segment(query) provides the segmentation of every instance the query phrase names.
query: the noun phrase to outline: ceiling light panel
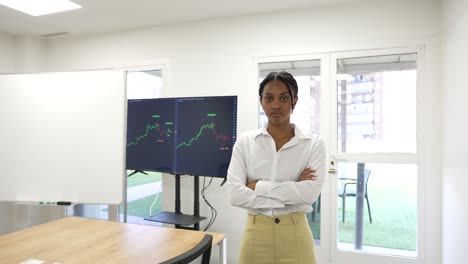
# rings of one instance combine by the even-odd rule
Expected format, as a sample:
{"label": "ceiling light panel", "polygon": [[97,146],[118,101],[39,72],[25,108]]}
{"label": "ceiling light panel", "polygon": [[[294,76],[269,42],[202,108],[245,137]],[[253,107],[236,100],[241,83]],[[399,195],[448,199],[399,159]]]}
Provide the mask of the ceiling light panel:
{"label": "ceiling light panel", "polygon": [[39,16],[71,10],[81,8],[81,6],[75,3],[68,0],[7,0],[0,0],[0,4],[17,10],[28,14],[32,16]]}

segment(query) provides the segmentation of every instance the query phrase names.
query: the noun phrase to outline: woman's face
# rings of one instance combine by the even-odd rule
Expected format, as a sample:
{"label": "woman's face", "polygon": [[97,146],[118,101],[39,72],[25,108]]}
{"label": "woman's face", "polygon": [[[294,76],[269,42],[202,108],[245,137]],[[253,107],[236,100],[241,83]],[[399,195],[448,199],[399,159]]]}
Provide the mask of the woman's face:
{"label": "woman's face", "polygon": [[[281,124],[289,124],[290,120],[290,116],[292,112],[292,103],[288,88],[283,82],[276,80],[270,82],[265,85],[261,99],[261,104],[270,124],[278,125]],[[297,101],[297,96],[294,100],[295,104]]]}

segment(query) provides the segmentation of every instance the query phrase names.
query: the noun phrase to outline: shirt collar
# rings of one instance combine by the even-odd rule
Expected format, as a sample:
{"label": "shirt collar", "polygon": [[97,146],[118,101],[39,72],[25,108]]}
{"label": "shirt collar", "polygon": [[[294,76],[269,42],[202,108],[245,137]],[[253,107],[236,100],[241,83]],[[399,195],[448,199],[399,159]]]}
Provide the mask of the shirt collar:
{"label": "shirt collar", "polygon": [[[311,140],[310,136],[309,136],[305,133],[297,126],[293,123],[290,124],[293,126],[295,133],[295,138],[300,139],[298,140],[307,139]],[[255,134],[255,138],[256,138],[261,135],[270,135],[268,131],[267,130],[267,124],[265,124],[262,128],[258,129]]]}

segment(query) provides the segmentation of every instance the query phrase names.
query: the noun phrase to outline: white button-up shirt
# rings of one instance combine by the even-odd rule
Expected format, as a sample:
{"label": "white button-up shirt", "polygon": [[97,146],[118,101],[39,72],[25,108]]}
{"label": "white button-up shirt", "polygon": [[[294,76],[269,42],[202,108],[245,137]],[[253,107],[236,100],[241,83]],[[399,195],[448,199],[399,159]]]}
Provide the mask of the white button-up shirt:
{"label": "white button-up shirt", "polygon": [[[249,214],[261,214],[269,216],[283,215],[295,212],[310,212],[312,203],[316,200],[320,193],[325,180],[325,148],[324,143],[318,135],[307,135],[294,125],[295,136],[277,152],[274,140],[265,127],[260,129],[241,134],[235,143],[227,177],[228,186],[231,190],[230,195],[232,205],[248,209]],[[318,177],[315,181],[309,180],[299,182],[298,180],[303,170],[308,167],[315,169]],[[248,188],[245,183],[258,180],[255,190]]]}

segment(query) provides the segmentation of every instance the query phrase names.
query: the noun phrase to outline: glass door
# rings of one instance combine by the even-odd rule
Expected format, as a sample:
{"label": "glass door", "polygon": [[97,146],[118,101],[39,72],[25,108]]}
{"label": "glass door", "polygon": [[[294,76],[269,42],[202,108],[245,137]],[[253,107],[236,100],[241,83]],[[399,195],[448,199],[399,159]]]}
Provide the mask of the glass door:
{"label": "glass door", "polygon": [[[422,169],[420,153],[420,120],[421,106],[419,89],[422,49],[415,47],[289,56],[269,57],[258,60],[258,84],[270,71],[290,71],[299,83],[298,104],[290,120],[306,131],[319,134],[327,144],[328,174],[321,196],[312,206],[314,210],[308,214],[310,227],[314,235],[319,263],[406,263],[423,263],[425,241],[420,231],[425,220],[419,216],[423,215],[421,187],[424,179],[420,177]],[[267,120],[259,104],[259,126],[263,126]]]}
{"label": "glass door", "polygon": [[332,263],[341,263],[354,260],[366,263],[391,263],[416,263],[418,256],[418,170],[417,104],[418,54],[414,49],[385,51],[335,53],[331,55],[332,97],[332,143],[331,150],[335,173],[332,186],[331,197],[334,212],[332,220]]}
{"label": "glass door", "polygon": [[[143,171],[127,170],[126,193],[121,217],[123,222],[142,224],[154,224],[159,225],[159,223],[144,220],[144,219],[161,211],[162,211],[162,173],[157,172]],[[127,94],[127,99],[138,99],[157,98],[161,97],[163,85],[162,69],[141,69],[127,72],[126,78]],[[146,127],[141,127],[141,134],[150,133]]]}
{"label": "glass door", "polygon": [[[327,82],[328,56],[317,55],[311,56],[269,57],[258,62],[258,84],[271,72],[287,71],[293,75],[298,83],[298,101],[291,117],[291,122],[295,124],[305,132],[319,134],[327,143],[328,133],[327,131],[328,127],[324,113],[328,111],[326,108],[328,104],[324,103],[328,101],[328,92],[324,91],[324,87],[327,87]],[[315,241],[318,258],[323,260],[328,259],[328,240],[329,235],[327,225],[329,215],[328,197],[328,179],[325,184],[321,195],[316,202],[312,204],[313,211],[307,214],[309,225],[312,231]],[[259,102],[259,127],[263,127],[266,123],[267,119]]]}

